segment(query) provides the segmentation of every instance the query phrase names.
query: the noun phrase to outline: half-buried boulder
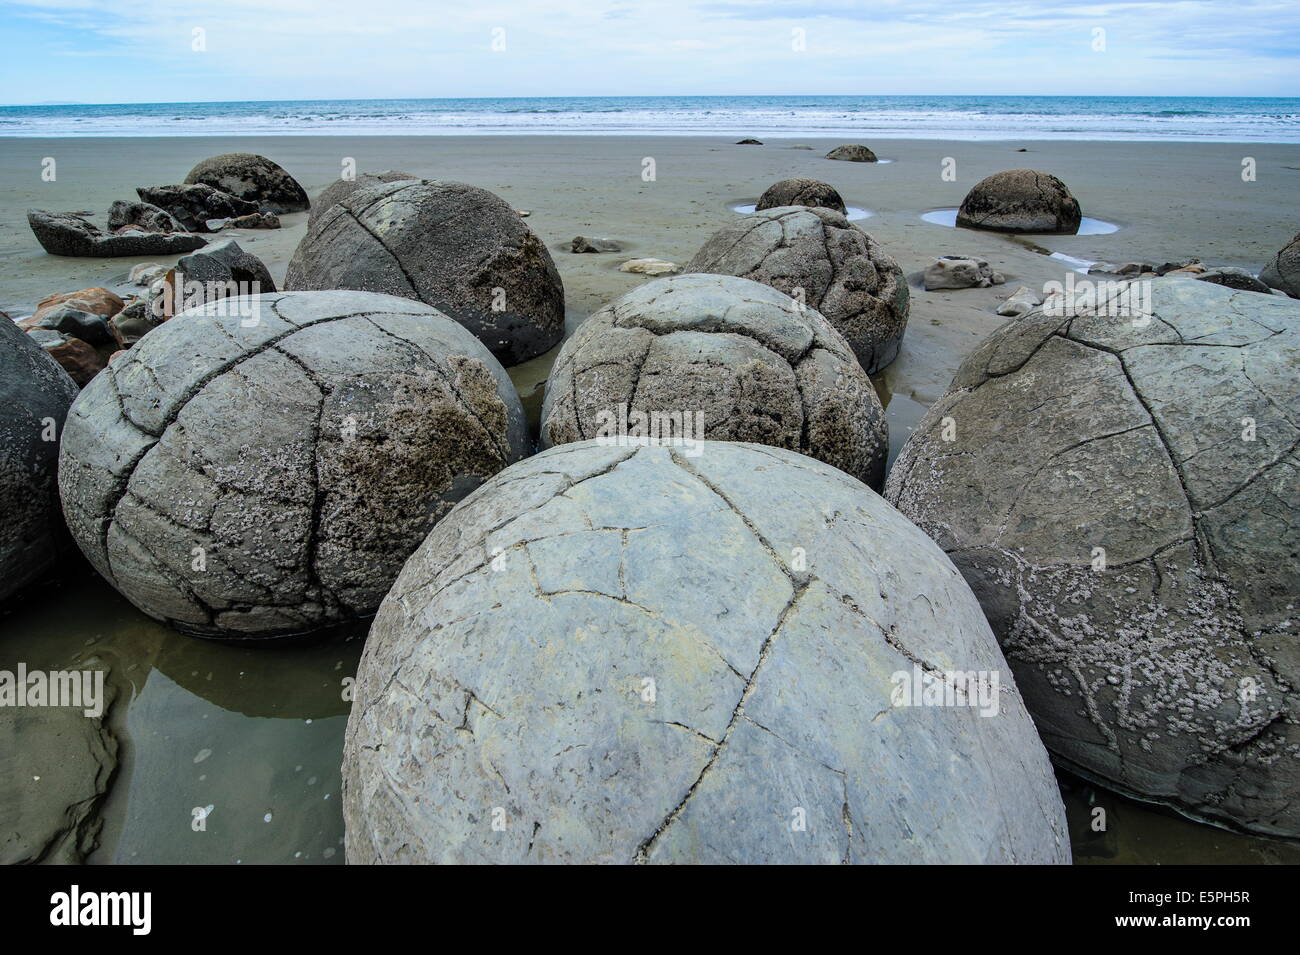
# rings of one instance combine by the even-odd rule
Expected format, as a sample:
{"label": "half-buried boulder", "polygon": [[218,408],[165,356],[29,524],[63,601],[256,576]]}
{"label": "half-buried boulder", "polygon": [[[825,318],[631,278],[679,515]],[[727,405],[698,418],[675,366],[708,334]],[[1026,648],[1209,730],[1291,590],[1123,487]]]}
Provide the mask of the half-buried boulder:
{"label": "half-buried boulder", "polygon": [[1300,232],[1268,262],[1260,272],[1260,280],[1270,287],[1281,291],[1294,298],[1300,298]]}
{"label": "half-buried boulder", "polygon": [[291,213],[309,208],[310,203],[304,188],[280,166],[266,157],[249,153],[228,153],[203,160],[192,169],[185,179],[186,184],[205,184],[240,199],[257,204],[259,211],[275,214]]}
{"label": "half-buried boulder", "polygon": [[808,178],[790,178],[779,181],[768,188],[758,200],[756,211],[785,206],[799,206],[829,208],[841,214],[846,214],[846,207],[839,193],[830,185],[819,180]]}
{"label": "half-buried boulder", "polygon": [[[1070,857],[1064,814],[1051,767],[978,603],[941,550],[866,487],[827,465],[789,451],[749,444],[707,442],[698,458],[667,447],[611,448],[589,441],[551,449],[496,476],[443,520],[407,563],[373,623],[359,667],[342,768],[347,860],[352,863],[1065,863]],[[986,689],[957,702],[957,678]]]}
{"label": "half-buried boulder", "polygon": [[798,451],[828,463],[878,490],[882,486],[888,443],[884,412],[872,385],[843,338],[820,314],[766,285],[730,276],[691,274],[646,283],[592,315],[563,346],[548,381],[541,422],[542,446],[596,438],[611,444],[641,439],[675,445],[691,455],[703,439],[754,442]]}
{"label": "half-buried boulder", "polygon": [[847,144],[836,147],[826,154],[826,158],[832,160],[873,163],[878,161],[877,157],[871,149],[862,144]]}
{"label": "half-buried boulder", "polygon": [[426,302],[457,320],[481,340],[504,365],[515,365],[548,351],[562,339],[564,323],[564,294],[559,274],[545,245],[507,203],[489,191],[461,183],[425,180],[405,180],[357,189],[314,220],[286,270],[286,289],[357,289],[387,293]]}
{"label": "half-buried boulder", "polygon": [[56,478],[58,447],[68,409],[78,391],[75,383],[51,356],[10,320],[0,316],[0,515],[0,602],[42,576],[58,560],[60,541],[66,543]]}
{"label": "half-buried boulder", "polygon": [[1080,206],[1063,182],[1055,176],[1029,169],[1014,169],[997,173],[982,180],[969,191],[958,210],[956,225],[971,228],[1013,233],[1077,233],[1081,220]]}
{"label": "half-buried boulder", "polygon": [[225,639],[258,638],[309,631],[372,614],[403,563],[439,518],[482,481],[527,453],[526,425],[518,398],[502,368],[463,328],[427,305],[358,291],[252,296],[222,300],[182,314],[150,331],[83,391],[69,414],[60,459],[61,502],[75,539],[95,567],[142,611],[193,635]]}
{"label": "half-buried boulder", "polygon": [[775,207],[740,218],[711,237],[688,264],[685,271],[734,275],[767,284],[820,312],[847,341],[865,371],[873,375],[896,358],[906,327],[910,303],[907,281],[897,262],[869,235],[829,208]]}
{"label": "half-buried boulder", "polygon": [[1120,791],[1175,806],[1188,814],[1264,834],[1300,837],[1300,494],[1300,304],[1189,279],[1150,283],[1150,310],[1136,309],[1117,291],[1071,318],[1034,311],[1000,328],[966,359],[946,396],[927,413],[890,473],[885,496],[950,553],[980,599],[1047,745],[1061,763]]}

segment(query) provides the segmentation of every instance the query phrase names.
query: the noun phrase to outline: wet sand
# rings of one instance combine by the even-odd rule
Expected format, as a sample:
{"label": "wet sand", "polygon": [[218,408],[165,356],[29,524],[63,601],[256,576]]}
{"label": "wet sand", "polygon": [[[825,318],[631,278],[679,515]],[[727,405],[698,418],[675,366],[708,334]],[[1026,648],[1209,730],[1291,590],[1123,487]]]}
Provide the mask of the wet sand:
{"label": "wet sand", "polygon": [[[514,137],[289,137],[174,139],[0,140],[0,309],[18,318],[45,295],[96,285],[120,287],[135,259],[68,259],[45,255],[26,226],[25,209],[90,210],[101,225],[111,200],[135,198],[134,186],[179,182],[198,159],[226,151],[262,152],[284,165],[314,196],[337,177],[346,156],[362,171],[399,169],[419,176],[467,181],[491,189],[530,214],[527,222],[549,245],[565,284],[570,330],[595,309],[646,280],[617,270],[627,257],[654,256],[684,264],[712,232],[734,218],[731,205],[753,201],[772,181],[808,175],[834,184],[847,203],[873,211],[859,225],[883,242],[913,280],[912,314],[900,357],[876,381],[889,416],[894,454],[927,406],[941,395],[966,352],[1004,321],[993,312],[1014,287],[1062,280],[1072,266],[1047,251],[1092,261],[1204,259],[1208,264],[1257,268],[1300,228],[1300,146],[1142,143],[953,143],[902,140],[870,143],[888,164],[853,164],[822,159],[834,141],[770,139],[764,147],[736,146],[729,137]],[[0,668],[107,667],[115,698],[103,726],[119,746],[100,810],[103,826],[91,862],[341,862],[338,766],[346,713],[341,680],[354,672],[363,625],[352,639],[296,648],[250,650],[191,640],[140,615],[80,560],[70,560],[65,576],[0,614]],[[1066,779],[1063,786],[1077,862],[1298,862],[1300,846],[1219,831]],[[1122,227],[1107,235],[1036,237],[1032,243],[923,222],[922,212],[957,206],[968,187],[992,171],[1029,165],[1061,176],[1080,200],[1085,214]],[[937,254],[977,254],[1007,276],[1006,287],[928,293],[919,288],[919,272]],[[283,230],[236,232],[240,244],[264,259],[278,282],[306,225],[306,213],[283,217]],[[511,370],[526,403],[537,406],[552,354]],[[624,254],[572,255],[567,244],[577,234],[617,239]],[[1100,836],[1087,827],[1093,804],[1107,806],[1112,826]],[[192,810],[212,805],[206,831],[192,828]],[[57,159],[57,181],[41,181],[41,159]],[[1258,181],[1240,179],[1245,155],[1257,161]],[[957,159],[955,183],[940,178],[944,157]],[[655,159],[655,181],[641,179],[645,157]]]}

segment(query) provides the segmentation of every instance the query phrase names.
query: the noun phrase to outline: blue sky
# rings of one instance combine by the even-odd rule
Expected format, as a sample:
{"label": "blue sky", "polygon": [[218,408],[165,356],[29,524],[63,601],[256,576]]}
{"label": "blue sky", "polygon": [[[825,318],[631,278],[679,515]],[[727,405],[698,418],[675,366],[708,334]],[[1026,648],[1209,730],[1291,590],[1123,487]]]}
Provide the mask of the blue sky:
{"label": "blue sky", "polygon": [[[1134,0],[1096,3],[1041,0],[720,0],[645,2],[629,0],[459,0],[0,0],[0,101],[10,104],[74,101],[96,103],[396,97],[685,94],[999,94],[1300,96],[1300,0]],[[201,31],[203,50],[194,49],[195,30]]]}

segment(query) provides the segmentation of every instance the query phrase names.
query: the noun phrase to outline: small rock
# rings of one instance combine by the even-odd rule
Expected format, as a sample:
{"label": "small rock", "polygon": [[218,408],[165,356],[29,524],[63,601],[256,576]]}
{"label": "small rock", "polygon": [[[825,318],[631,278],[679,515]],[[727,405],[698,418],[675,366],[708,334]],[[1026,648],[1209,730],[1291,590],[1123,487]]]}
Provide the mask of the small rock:
{"label": "small rock", "polygon": [[998,273],[994,273],[987,261],[967,256],[948,256],[938,257],[924,272],[924,282],[926,290],[960,289],[975,287],[985,288],[995,284],[1001,284],[995,278],[1005,281]]}
{"label": "small rock", "polygon": [[1186,268],[1193,265],[1201,263],[1199,259],[1192,259],[1184,262],[1167,262],[1155,267],[1154,270],[1157,276],[1162,276],[1170,272]]}
{"label": "small rock", "polygon": [[28,223],[38,241],[48,254],[78,257],[106,257],[179,254],[200,248],[207,243],[202,237],[183,233],[148,233],[132,232],[120,235],[105,232],[83,217],[68,213],[54,213],[44,210],[34,209],[27,212]]}
{"label": "small rock", "polygon": [[78,338],[63,335],[55,331],[43,329],[35,329],[27,333],[57,361],[77,384],[83,387],[97,375],[108,363],[93,346]]}
{"label": "small rock", "polygon": [[127,347],[134,345],[149,331],[162,323],[151,309],[149,299],[138,298],[110,320],[118,339]]}
{"label": "small rock", "polygon": [[158,263],[141,263],[132,267],[127,280],[136,285],[147,287],[160,278],[168,271],[167,267]]}
{"label": "small rock", "polygon": [[33,318],[19,324],[35,323],[27,327],[38,327],[59,332],[65,336],[78,338],[93,346],[110,345],[120,345],[118,339],[108,321],[104,316],[64,305],[46,312],[40,319]]}
{"label": "small rock", "polygon": [[752,138],[746,138],[735,143],[738,145],[763,145],[762,141]]}
{"label": "small rock", "polygon": [[593,238],[589,239],[583,236],[576,236],[571,242],[571,252],[576,253],[593,253],[619,252],[623,249],[617,242],[604,238]]}
{"label": "small rock", "polygon": [[68,293],[58,293],[47,296],[38,302],[33,317],[39,319],[48,312],[60,306],[67,306],[98,315],[109,317],[121,311],[125,304],[119,296],[104,287],[91,287]]}
{"label": "small rock", "polygon": [[668,261],[655,258],[637,258],[628,260],[621,264],[620,271],[655,276],[674,274],[680,271],[680,266]]}
{"label": "small rock", "polygon": [[182,233],[187,231],[175,217],[163,209],[148,202],[134,202],[119,200],[112,203],[108,212],[108,228],[116,234],[122,234],[132,229],[148,233]]}
{"label": "small rock", "polygon": [[1269,286],[1246,270],[1239,268],[1224,267],[1204,271],[1202,274],[1195,276],[1197,280],[1208,282],[1239,290],[1266,293],[1271,291]]}

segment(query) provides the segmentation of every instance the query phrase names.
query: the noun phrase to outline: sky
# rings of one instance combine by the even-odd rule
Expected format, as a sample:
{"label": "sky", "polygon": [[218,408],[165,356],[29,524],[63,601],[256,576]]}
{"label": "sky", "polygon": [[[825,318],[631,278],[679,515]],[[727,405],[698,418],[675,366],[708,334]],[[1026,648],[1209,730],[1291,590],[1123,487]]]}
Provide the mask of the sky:
{"label": "sky", "polygon": [[13,105],[60,102],[113,103],[431,97],[784,94],[1161,95],[1300,96],[1300,0],[1134,0],[1096,3],[1043,0],[566,0],[101,0],[0,0],[0,104]]}

